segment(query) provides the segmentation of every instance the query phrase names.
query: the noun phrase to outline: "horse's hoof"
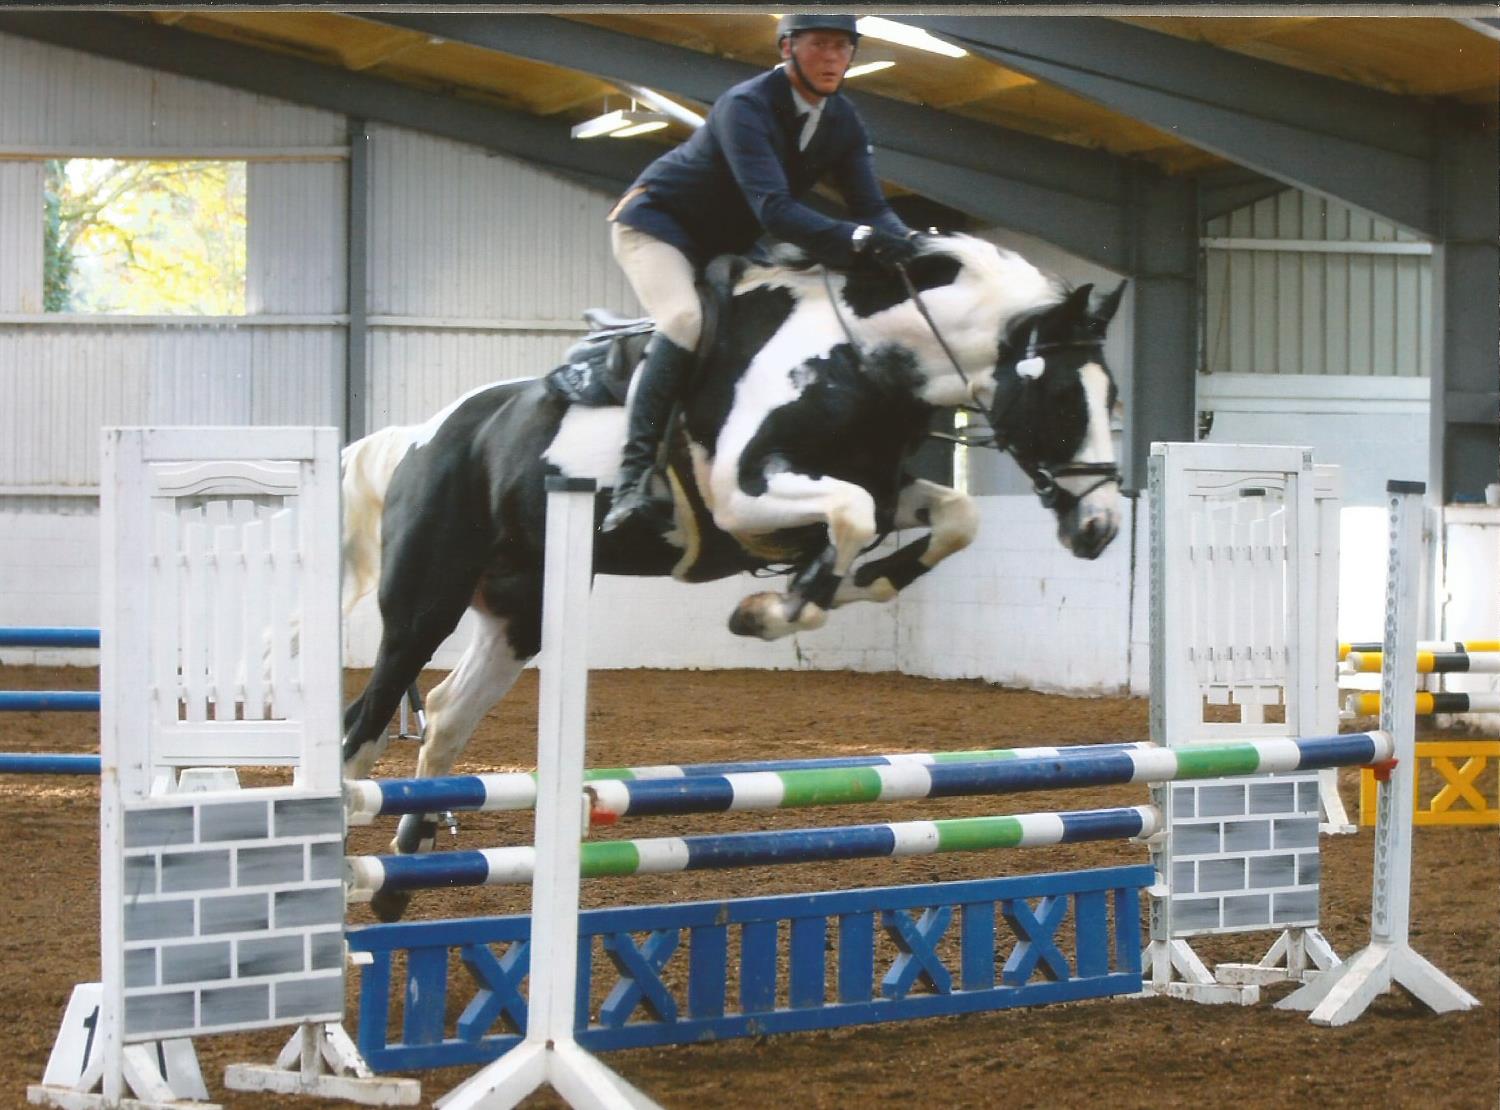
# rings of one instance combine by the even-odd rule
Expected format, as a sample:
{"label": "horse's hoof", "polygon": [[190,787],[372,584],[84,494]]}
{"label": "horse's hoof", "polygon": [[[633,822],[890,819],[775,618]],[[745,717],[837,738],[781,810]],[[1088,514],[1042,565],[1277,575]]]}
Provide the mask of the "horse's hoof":
{"label": "horse's hoof", "polygon": [[807,601],[802,604],[796,620],[788,620],[785,615],[786,598],[779,594],[767,591],[743,598],[729,618],[729,630],[737,635],[754,636],[767,641],[773,641],[798,631],[807,631],[822,627],[827,621],[827,611]]}
{"label": "horse's hoof", "polygon": [[372,912],[382,922],[389,923],[399,921],[403,916],[411,900],[411,893],[406,891],[382,890],[377,892],[372,896],[369,904]]}

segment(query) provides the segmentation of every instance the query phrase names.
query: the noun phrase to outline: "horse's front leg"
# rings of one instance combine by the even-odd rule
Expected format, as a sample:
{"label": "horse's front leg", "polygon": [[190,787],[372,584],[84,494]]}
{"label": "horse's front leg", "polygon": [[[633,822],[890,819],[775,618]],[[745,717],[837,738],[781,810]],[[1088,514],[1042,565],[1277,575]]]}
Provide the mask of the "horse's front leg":
{"label": "horse's front leg", "polygon": [[831,604],[836,607],[859,601],[889,601],[916,579],[971,543],[978,531],[978,512],[971,498],[956,490],[923,479],[909,479],[898,499],[894,527],[899,530],[926,527],[928,532],[889,555],[863,563],[841,582]]}
{"label": "horse's front leg", "polygon": [[795,575],[787,593],[765,592],[746,597],[731,616],[728,628],[736,634],[773,640],[795,632],[822,627],[841,582],[858,554],[875,536],[875,502],[870,493],[861,487],[838,479],[783,472],[770,476],[764,493],[751,495],[738,490],[715,510],[715,523],[733,535],[754,536],[819,523],[827,525],[830,545]]}

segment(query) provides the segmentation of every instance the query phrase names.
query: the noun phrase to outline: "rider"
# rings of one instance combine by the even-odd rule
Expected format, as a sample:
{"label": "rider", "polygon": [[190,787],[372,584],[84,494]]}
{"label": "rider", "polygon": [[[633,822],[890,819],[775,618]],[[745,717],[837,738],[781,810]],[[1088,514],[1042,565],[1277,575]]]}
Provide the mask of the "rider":
{"label": "rider", "polygon": [[[823,264],[843,268],[865,258],[887,268],[909,260],[915,252],[913,233],[888,206],[873,172],[870,143],[858,112],[838,91],[860,40],[853,15],[784,15],[777,30],[783,64],[729,89],[715,102],[704,125],[693,136],[649,165],[609,214],[613,253],[648,315],[655,319],[656,334],[630,393],[627,440],[604,530],[668,515],[652,497],[651,480],[659,444],[675,400],[691,368],[702,322],[695,275],[716,254],[746,252],[763,232],[796,245]],[[798,199],[826,177],[842,195],[853,220],[830,219]]]}

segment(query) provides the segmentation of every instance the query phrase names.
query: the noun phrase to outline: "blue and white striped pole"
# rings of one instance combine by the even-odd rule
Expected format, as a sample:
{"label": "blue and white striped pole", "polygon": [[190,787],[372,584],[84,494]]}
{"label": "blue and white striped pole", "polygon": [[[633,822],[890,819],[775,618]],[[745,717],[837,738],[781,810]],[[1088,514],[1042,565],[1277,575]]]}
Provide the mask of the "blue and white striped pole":
{"label": "blue and white striped pole", "polygon": [[[899,857],[1153,836],[1163,828],[1159,811],[1152,805],[1071,812],[1029,814],[807,829],[595,842],[581,844],[580,875],[589,878],[865,858]],[[352,898],[358,900],[380,891],[527,883],[536,870],[536,851],[528,845],[484,850],[349,858],[345,864]]]}
{"label": "blue and white striped pole", "polygon": [[945,797],[991,795],[1081,787],[1251,775],[1380,763],[1391,759],[1395,743],[1389,733],[1372,732],[1316,738],[1279,738],[1194,745],[1180,748],[1145,747],[1096,753],[1085,750],[1059,756],[986,763],[919,764],[903,763],[880,767],[748,773],[675,779],[597,781],[584,787],[592,800],[592,821],[610,825],[622,817],[776,809]]}
{"label": "blue and white striped pole", "polygon": [[[532,809],[536,799],[536,775],[527,771],[423,778],[351,781],[344,785],[350,824],[368,824],[374,817],[453,810],[495,812]],[[1069,747],[1039,746],[1010,749],[982,749],[969,751],[838,756],[806,759],[603,768],[585,771],[586,783],[608,780],[677,779],[745,773],[822,770],[840,768],[1012,761],[1020,759],[1097,754],[1153,747],[1149,742],[1123,742]]]}

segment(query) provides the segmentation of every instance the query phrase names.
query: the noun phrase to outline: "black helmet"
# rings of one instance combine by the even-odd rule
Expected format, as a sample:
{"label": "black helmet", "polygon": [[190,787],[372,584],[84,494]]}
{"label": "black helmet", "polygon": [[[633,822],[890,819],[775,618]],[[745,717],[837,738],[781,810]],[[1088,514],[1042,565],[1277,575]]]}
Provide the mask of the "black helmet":
{"label": "black helmet", "polygon": [[826,14],[788,14],[781,17],[778,26],[778,45],[789,36],[806,30],[820,30],[839,31],[847,33],[855,46],[860,40],[856,17],[852,15]]}

